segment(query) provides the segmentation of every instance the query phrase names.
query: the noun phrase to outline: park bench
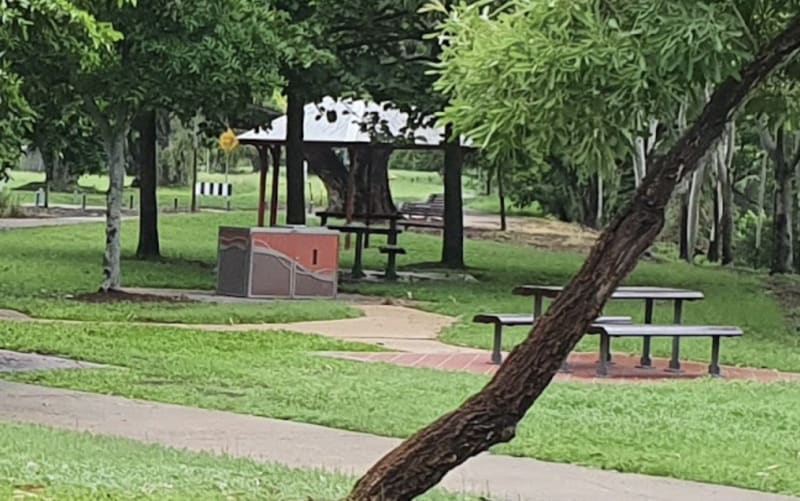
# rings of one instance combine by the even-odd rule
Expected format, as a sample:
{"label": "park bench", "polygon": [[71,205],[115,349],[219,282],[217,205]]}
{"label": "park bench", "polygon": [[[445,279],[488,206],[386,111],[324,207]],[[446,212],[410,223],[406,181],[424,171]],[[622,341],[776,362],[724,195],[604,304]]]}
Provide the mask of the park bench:
{"label": "park bench", "polygon": [[400,211],[405,217],[405,221],[416,219],[420,219],[423,221],[428,221],[431,219],[436,219],[440,220],[444,218],[444,211],[445,203],[443,194],[431,194],[425,202],[407,202],[401,205]]}
{"label": "park bench", "polygon": [[[494,325],[494,339],[491,359],[492,363],[498,365],[502,363],[502,332],[505,327],[526,326],[533,326],[534,316],[530,314],[480,314],[473,317],[473,322],[477,323]],[[632,317],[622,316],[604,316],[596,319],[595,322],[599,324],[632,324]]]}
{"label": "park bench", "polygon": [[[668,371],[675,372],[681,372],[680,357],[680,338],[688,338],[711,337],[712,344],[711,362],[709,366],[709,374],[713,376],[721,376],[721,371],[719,365],[720,341],[722,337],[739,337],[743,334],[740,328],[727,326],[656,325],[650,324],[641,325],[627,324],[610,324],[595,323],[589,328],[588,334],[600,334],[600,354],[597,371],[598,376],[607,376],[608,372],[607,366],[610,354],[610,338],[631,337],[651,338],[656,337],[671,337],[673,341],[672,346],[672,352]],[[643,362],[642,366],[646,368],[651,367],[649,360]]]}
{"label": "park bench", "polygon": [[[359,221],[363,222],[366,228],[362,241],[364,248],[369,248],[370,235],[373,234],[387,235],[387,244],[392,245],[396,244],[398,235],[403,231],[398,229],[398,220],[403,220],[403,215],[399,213],[387,214],[366,214],[354,213],[352,216],[353,221]],[[315,213],[320,219],[320,226],[331,228],[341,225],[328,225],[328,219],[346,219],[346,214],[343,212],[338,212],[323,210]],[[389,232],[379,226],[371,226],[376,223],[382,221],[388,221]],[[377,228],[374,232],[372,228]]]}

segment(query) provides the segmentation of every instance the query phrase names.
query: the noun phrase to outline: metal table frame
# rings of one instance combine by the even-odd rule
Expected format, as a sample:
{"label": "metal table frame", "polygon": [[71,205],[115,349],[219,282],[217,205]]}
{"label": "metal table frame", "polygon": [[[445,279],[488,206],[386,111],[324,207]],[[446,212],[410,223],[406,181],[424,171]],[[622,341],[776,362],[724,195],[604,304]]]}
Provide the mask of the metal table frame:
{"label": "metal table frame", "polygon": [[[624,286],[616,289],[611,296],[611,300],[645,300],[645,324],[652,324],[655,301],[660,300],[673,301],[673,324],[681,324],[683,319],[683,302],[688,301],[695,301],[704,299],[703,292],[682,289],[658,287]],[[543,312],[543,298],[553,299],[557,297],[564,288],[559,286],[548,286],[527,285],[514,288],[513,294],[523,296],[534,296],[534,322]],[[642,354],[638,368],[653,369],[651,354],[651,336],[643,336]],[[681,372],[681,367],[679,358],[680,348],[680,337],[675,336],[672,340],[672,352],[668,370],[675,372]],[[565,361],[562,365],[562,371],[568,372],[569,368]],[[608,353],[610,358],[610,345]]]}

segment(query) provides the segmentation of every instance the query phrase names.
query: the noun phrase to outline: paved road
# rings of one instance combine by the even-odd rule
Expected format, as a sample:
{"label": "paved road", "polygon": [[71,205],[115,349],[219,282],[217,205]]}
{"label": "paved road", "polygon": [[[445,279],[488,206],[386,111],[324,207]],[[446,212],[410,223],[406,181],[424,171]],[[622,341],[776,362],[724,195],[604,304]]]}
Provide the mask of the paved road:
{"label": "paved road", "polygon": [[[398,444],[398,440],[298,423],[85,393],[40,387],[0,381],[0,420],[19,421],[129,438],[184,449],[222,453],[300,467],[319,467],[347,474],[359,474],[390,449]],[[797,499],[732,488],[654,477],[618,473],[524,459],[484,454],[467,462],[445,478],[443,485],[449,489],[485,495],[494,500],[558,501],[788,501]]]}

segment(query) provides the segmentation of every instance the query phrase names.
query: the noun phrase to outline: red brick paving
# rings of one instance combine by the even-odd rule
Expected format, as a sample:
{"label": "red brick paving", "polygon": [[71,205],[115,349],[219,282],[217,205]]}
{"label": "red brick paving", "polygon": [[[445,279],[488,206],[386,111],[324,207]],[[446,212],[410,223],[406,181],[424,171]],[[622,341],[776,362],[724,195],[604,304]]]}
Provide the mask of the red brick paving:
{"label": "red brick paving", "polygon": [[[638,356],[614,354],[614,364],[608,367],[609,377],[600,378],[596,374],[597,353],[574,353],[568,358],[573,371],[567,374],[559,373],[555,379],[561,381],[610,382],[655,382],[693,379],[708,376],[708,365],[704,363],[686,361],[682,363],[682,373],[678,374],[667,372],[668,359],[653,358],[654,369],[642,369],[635,367],[639,362]],[[497,370],[497,366],[490,364],[490,353],[440,353],[432,354],[410,353],[371,353],[350,352],[328,354],[337,358],[366,362],[376,362],[389,363],[401,366],[427,368],[448,371],[459,371],[491,375]],[[722,376],[726,379],[749,380],[764,382],[789,381],[800,381],[800,373],[784,373],[773,370],[722,366]]]}

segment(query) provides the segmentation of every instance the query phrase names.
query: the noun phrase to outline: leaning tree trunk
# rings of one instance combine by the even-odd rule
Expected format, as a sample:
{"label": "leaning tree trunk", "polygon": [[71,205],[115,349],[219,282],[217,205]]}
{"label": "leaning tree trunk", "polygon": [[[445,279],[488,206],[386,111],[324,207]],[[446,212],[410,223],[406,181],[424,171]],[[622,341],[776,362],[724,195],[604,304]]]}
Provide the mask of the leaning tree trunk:
{"label": "leaning tree trunk", "polygon": [[515,348],[487,386],[455,410],[419,431],[376,463],[357,483],[348,497],[349,501],[407,501],[423,493],[435,485],[452,469],[496,444],[509,441],[514,437],[517,424],[555,376],[561,363],[583,336],[590,324],[599,314],[615,289],[634,268],[643,252],[653,243],[663,227],[666,207],[677,183],[695,169],[698,163],[724,132],[726,125],[751,91],[762,82],[775,67],[800,48],[800,17],[796,17],[784,32],[764,49],[740,74],[738,80],[730,79],[720,85],[693,126],[687,130],[665,156],[656,158],[630,205],[602,234],[579,272],[542,317],[537,318],[529,337]]}
{"label": "leaning tree trunk", "polygon": [[103,278],[101,289],[106,291],[118,289],[121,285],[121,266],[120,262],[121,248],[121,213],[125,174],[125,160],[124,155],[126,135],[124,131],[115,128],[109,130],[103,139],[109,175],[109,188],[107,194],[106,234],[106,243],[103,261]]}
{"label": "leaning tree trunk", "polygon": [[304,125],[304,102],[302,98],[293,88],[291,82],[288,89],[287,104],[286,161],[287,203],[286,223],[290,225],[302,225],[306,224],[304,169],[303,165],[304,157],[303,151],[304,147],[303,131]]}
{"label": "leaning tree trunk", "polygon": [[458,136],[453,137],[453,131],[452,126],[448,124],[446,128],[445,137],[446,141],[444,160],[444,192],[445,206],[443,236],[442,257],[441,261],[444,266],[455,269],[465,268],[464,257],[464,228],[462,184],[463,153]]}
{"label": "leaning tree trunk", "polygon": [[156,143],[157,139],[156,128],[156,111],[146,111],[141,116],[138,126],[140,134],[139,144],[140,148],[139,159],[140,163],[139,178],[140,200],[139,235],[136,256],[141,259],[152,259],[160,256],[160,247],[158,229],[157,178]]}

